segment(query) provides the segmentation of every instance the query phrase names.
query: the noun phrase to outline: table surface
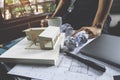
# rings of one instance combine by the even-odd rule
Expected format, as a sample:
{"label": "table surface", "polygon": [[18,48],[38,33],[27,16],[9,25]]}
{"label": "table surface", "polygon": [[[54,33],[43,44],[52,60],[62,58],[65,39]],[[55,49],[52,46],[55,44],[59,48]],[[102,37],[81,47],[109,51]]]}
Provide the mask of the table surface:
{"label": "table surface", "polygon": [[[18,75],[28,77],[34,78],[45,80],[75,80],[73,79],[78,80],[82,80],[80,79],[85,80],[114,80],[113,77],[115,75],[120,75],[120,69],[113,66],[97,60],[83,55],[80,53],[78,53],[78,55],[84,58],[86,58],[97,63],[101,64],[105,66],[106,70],[105,72],[101,72],[94,69],[88,66],[83,63],[80,63],[82,62],[75,60],[77,59],[71,58],[71,57],[64,54],[65,53],[60,53],[59,59],[57,64],[54,66],[48,66],[32,65],[22,64],[18,64],[7,73],[9,74]],[[19,42],[25,41],[23,40]],[[19,45],[21,44],[17,44],[15,45]],[[33,79],[31,80],[35,80],[37,79]]]}

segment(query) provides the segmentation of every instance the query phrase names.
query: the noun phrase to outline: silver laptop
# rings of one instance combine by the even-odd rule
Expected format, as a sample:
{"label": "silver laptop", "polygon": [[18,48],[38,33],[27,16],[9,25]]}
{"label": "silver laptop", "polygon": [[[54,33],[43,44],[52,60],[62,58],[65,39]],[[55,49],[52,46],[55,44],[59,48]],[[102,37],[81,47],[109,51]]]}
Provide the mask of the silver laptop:
{"label": "silver laptop", "polygon": [[102,35],[98,37],[87,45],[80,50],[81,53],[94,58],[98,59],[113,65],[120,68],[120,37],[116,36],[109,35],[105,34],[102,34]]}

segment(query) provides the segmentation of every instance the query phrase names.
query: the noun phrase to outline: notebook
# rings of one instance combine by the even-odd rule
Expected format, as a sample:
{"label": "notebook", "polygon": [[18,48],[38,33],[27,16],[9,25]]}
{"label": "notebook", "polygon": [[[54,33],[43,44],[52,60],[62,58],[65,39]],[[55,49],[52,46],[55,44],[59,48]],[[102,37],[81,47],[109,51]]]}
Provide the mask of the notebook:
{"label": "notebook", "polygon": [[102,34],[102,35],[98,37],[88,44],[81,49],[80,52],[83,54],[94,58],[108,63],[120,68],[120,37],[116,36],[114,36],[106,34]]}

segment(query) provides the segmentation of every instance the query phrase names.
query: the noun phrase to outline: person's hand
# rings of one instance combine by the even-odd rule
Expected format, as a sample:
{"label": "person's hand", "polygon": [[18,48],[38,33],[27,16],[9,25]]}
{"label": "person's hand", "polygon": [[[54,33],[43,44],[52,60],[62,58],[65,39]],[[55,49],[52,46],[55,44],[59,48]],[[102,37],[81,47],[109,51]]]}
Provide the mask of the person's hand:
{"label": "person's hand", "polygon": [[46,20],[50,17],[48,16],[46,16],[44,20],[43,18],[40,22],[40,26],[43,27],[47,27],[48,25],[48,20]]}
{"label": "person's hand", "polygon": [[83,27],[75,31],[75,33],[71,36],[73,36],[77,33],[84,30],[85,31],[89,34],[89,38],[93,38],[98,36],[102,34],[101,33],[102,29],[100,28],[98,28],[94,26],[83,26]]}
{"label": "person's hand", "polygon": [[46,19],[42,19],[40,22],[40,26],[43,27],[47,27],[48,25],[48,23]]}

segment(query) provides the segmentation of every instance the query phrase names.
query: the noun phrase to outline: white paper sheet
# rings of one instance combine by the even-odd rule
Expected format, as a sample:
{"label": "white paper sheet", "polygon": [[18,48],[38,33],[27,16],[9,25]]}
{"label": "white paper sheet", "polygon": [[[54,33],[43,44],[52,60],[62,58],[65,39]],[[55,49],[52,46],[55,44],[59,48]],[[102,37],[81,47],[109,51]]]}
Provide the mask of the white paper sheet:
{"label": "white paper sheet", "polygon": [[[20,64],[18,65],[16,65],[9,73],[9,74],[18,75],[22,76],[29,77],[37,79],[48,80],[75,80],[73,79],[78,80],[82,80],[80,79],[85,80],[89,80],[87,79],[91,80],[95,80],[95,76],[88,75],[84,74],[84,72],[87,73],[87,72],[86,68],[84,71],[84,68],[82,73],[82,68],[80,67],[81,68],[77,67],[75,67],[73,68],[77,71],[73,71],[69,68],[71,68],[71,66],[67,66],[69,67],[61,65],[57,66],[59,65],[55,66],[47,66],[49,67],[45,66],[40,66],[30,65],[32,66],[28,65],[24,65]],[[77,72],[80,68],[81,72]],[[69,61],[67,64],[69,65]]]}

